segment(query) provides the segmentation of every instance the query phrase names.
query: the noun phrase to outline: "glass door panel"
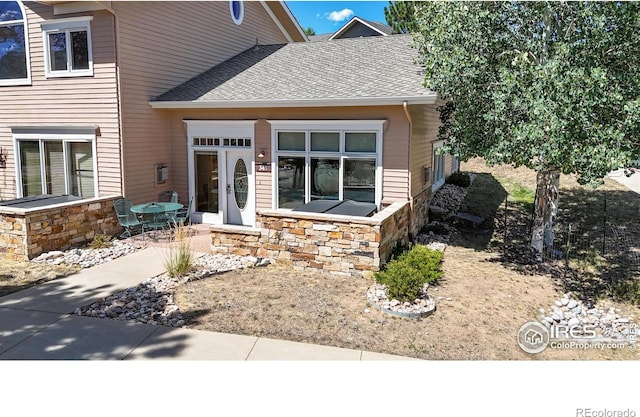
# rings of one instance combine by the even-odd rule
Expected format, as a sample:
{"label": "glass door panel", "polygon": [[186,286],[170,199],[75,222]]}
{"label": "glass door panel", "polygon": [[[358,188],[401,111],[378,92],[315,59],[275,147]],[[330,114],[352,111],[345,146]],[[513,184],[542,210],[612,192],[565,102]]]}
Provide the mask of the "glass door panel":
{"label": "glass door panel", "polygon": [[218,156],[216,151],[212,153],[195,153],[195,192],[196,210],[202,212],[219,213],[218,176],[219,178],[218,166]]}

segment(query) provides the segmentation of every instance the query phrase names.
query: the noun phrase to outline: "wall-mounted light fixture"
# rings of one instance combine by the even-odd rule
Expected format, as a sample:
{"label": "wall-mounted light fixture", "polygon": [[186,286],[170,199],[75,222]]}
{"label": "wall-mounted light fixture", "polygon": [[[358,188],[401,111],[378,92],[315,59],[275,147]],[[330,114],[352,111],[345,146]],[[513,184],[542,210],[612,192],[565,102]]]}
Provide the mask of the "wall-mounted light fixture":
{"label": "wall-mounted light fixture", "polygon": [[8,154],[4,150],[3,148],[0,148],[0,168],[6,168]]}
{"label": "wall-mounted light fixture", "polygon": [[261,149],[258,155],[259,158],[265,158],[267,153],[266,149]]}

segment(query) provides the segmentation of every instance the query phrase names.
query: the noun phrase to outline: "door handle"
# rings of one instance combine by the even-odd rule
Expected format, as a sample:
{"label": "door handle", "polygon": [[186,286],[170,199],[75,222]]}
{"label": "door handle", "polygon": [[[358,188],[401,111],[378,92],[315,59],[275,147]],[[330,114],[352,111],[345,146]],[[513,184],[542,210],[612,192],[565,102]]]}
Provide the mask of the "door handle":
{"label": "door handle", "polygon": [[232,193],[231,189],[231,185],[229,184],[227,184],[226,189],[227,189],[227,193],[230,194]]}

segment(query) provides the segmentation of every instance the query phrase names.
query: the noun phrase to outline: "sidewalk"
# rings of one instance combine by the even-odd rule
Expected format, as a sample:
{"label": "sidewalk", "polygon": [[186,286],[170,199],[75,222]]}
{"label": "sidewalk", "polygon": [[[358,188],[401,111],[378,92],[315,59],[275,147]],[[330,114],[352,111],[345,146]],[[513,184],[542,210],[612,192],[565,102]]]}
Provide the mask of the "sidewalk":
{"label": "sidewalk", "polygon": [[94,267],[83,270],[76,274],[49,282],[0,298],[0,360],[68,360],[81,359],[106,360],[110,359],[127,360],[159,359],[164,360],[235,360],[239,361],[262,360],[402,360],[407,358],[370,352],[255,337],[150,325],[113,320],[84,317],[71,314],[75,309],[116,292],[137,285],[146,279],[164,272],[162,248],[152,245],[134,253]]}

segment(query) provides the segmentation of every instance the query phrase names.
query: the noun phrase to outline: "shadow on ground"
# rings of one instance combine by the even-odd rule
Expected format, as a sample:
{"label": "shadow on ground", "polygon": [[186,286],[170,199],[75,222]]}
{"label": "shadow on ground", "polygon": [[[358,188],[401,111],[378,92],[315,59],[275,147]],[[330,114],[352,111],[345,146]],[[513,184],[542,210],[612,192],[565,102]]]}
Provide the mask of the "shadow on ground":
{"label": "shadow on ground", "polygon": [[459,228],[459,234],[449,244],[488,252],[487,261],[498,263],[525,275],[550,274],[561,292],[571,292],[583,301],[594,302],[604,296],[636,302],[640,301],[640,225],[638,221],[640,210],[640,196],[632,191],[577,188],[561,189],[557,221],[558,225],[553,247],[549,248],[547,261],[540,263],[532,262],[529,249],[532,217],[532,200],[512,194],[513,184],[507,183],[509,191],[490,173],[479,173],[469,189],[467,196],[459,209],[486,219],[477,229]]}

